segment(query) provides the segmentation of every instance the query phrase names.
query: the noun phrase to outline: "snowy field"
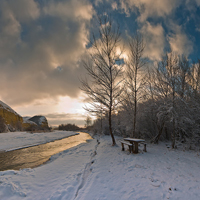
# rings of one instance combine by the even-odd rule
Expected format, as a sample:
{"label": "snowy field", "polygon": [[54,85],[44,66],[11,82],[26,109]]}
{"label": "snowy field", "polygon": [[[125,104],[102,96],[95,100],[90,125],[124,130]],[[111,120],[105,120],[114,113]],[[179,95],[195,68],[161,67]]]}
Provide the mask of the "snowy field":
{"label": "snowy field", "polygon": [[87,143],[82,144],[53,156],[50,161],[46,164],[36,168],[17,171],[12,170],[0,172],[0,200],[7,200],[75,200],[141,200],[145,199],[160,200],[165,199],[196,200],[200,200],[200,159],[199,152],[175,150],[168,149],[164,143],[159,145],[147,144],[147,153],[129,154],[128,151],[123,152],[117,137],[117,142],[118,146],[112,147],[110,136],[104,136],[97,139],[91,140]]}
{"label": "snowy field", "polygon": [[60,139],[68,137],[74,135],[78,134],[77,133],[70,131],[56,131],[52,132],[48,132],[44,133],[45,132],[38,133],[20,132],[16,132],[0,133],[0,151],[8,151],[21,148],[22,147],[27,147],[45,143],[53,141],[56,139]]}

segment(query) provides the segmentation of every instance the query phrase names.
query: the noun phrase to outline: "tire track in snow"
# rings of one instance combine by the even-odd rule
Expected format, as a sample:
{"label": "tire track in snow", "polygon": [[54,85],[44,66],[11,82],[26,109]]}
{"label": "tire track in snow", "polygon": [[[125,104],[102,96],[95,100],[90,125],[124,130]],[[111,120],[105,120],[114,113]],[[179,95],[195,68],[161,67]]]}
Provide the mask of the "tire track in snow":
{"label": "tire track in snow", "polygon": [[94,162],[95,162],[94,157],[96,156],[97,152],[98,144],[99,146],[100,142],[98,138],[97,140],[97,144],[95,145],[95,149],[93,153],[91,154],[91,158],[89,163],[87,163],[83,172],[82,175],[80,183],[75,194],[74,200],[78,197],[79,192],[84,186],[86,182],[88,177],[91,173],[92,172],[92,168],[91,167]]}

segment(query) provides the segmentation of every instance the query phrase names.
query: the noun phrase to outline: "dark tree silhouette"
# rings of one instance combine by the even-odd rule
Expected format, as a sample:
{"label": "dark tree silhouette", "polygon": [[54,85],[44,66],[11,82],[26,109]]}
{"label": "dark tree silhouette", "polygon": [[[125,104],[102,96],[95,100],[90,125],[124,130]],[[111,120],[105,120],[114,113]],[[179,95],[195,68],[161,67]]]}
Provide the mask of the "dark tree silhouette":
{"label": "dark tree silhouette", "polygon": [[121,87],[121,84],[123,80],[122,75],[122,71],[123,65],[120,58],[119,47],[120,37],[119,26],[116,27],[113,23],[112,19],[108,15],[98,16],[99,33],[99,37],[93,34],[93,39],[91,42],[91,48],[89,49],[90,53],[90,57],[88,61],[83,61],[83,64],[89,75],[89,80],[86,79],[81,81],[82,85],[81,89],[86,93],[90,100],[90,106],[85,109],[92,113],[98,113],[102,112],[102,108],[108,114],[109,126],[109,130],[112,140],[113,145],[116,144],[112,128],[112,114],[117,108],[120,102],[118,97],[122,94],[123,90]]}

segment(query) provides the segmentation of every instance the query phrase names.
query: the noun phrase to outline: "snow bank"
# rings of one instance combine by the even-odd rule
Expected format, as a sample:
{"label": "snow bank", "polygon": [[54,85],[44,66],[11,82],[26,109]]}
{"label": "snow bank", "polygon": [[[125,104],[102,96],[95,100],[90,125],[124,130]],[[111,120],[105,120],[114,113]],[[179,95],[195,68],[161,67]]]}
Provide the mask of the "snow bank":
{"label": "snow bank", "polygon": [[5,200],[19,200],[23,199],[32,200],[36,199],[41,200],[47,199],[52,200],[127,200],[141,200],[146,199],[150,200],[175,199],[187,200],[189,199],[196,200],[200,199],[200,158],[199,153],[191,151],[187,152],[168,149],[165,144],[155,145],[147,144],[147,153],[131,154],[127,151],[123,152],[117,137],[117,142],[119,146],[111,147],[111,140],[109,136],[105,136],[90,141],[60,153],[52,157],[51,161],[46,164],[34,169],[26,169],[19,171],[12,170],[0,172],[0,199]]}
{"label": "snow bank", "polygon": [[53,200],[59,199],[72,200],[75,195],[84,171],[85,167],[90,160],[93,149],[96,143],[96,140],[92,140],[88,143],[85,143],[71,149],[65,151],[57,155],[53,156],[54,158],[46,164],[36,168],[32,169],[25,169],[18,171],[11,170],[5,171],[0,172],[0,200],[20,200],[24,197],[28,200],[45,200],[49,199]]}
{"label": "snow bank", "polygon": [[53,141],[57,139],[60,139],[68,137],[74,135],[79,134],[71,131],[55,131],[53,132],[35,133],[21,132],[17,132],[1,133],[0,136],[0,151],[9,151],[26,147],[33,146]]}

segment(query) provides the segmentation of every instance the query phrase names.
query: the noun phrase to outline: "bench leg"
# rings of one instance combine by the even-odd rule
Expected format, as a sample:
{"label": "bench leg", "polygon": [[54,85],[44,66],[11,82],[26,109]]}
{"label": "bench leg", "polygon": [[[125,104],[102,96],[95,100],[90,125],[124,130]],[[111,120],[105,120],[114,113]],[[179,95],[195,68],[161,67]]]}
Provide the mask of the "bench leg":
{"label": "bench leg", "polygon": [[125,144],[121,143],[122,147],[122,151],[126,150],[124,149],[124,145]]}
{"label": "bench leg", "polygon": [[134,145],[132,143],[131,150],[133,154],[134,152]]}
{"label": "bench leg", "polygon": [[132,148],[132,146],[129,146],[129,151],[131,154]]}
{"label": "bench leg", "polygon": [[146,148],[146,144],[144,144],[144,148],[143,151],[146,152],[147,152]]}
{"label": "bench leg", "polygon": [[134,153],[138,153],[138,144],[139,143],[135,142],[134,147]]}

